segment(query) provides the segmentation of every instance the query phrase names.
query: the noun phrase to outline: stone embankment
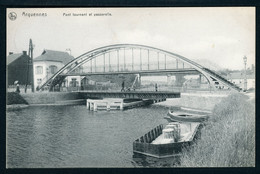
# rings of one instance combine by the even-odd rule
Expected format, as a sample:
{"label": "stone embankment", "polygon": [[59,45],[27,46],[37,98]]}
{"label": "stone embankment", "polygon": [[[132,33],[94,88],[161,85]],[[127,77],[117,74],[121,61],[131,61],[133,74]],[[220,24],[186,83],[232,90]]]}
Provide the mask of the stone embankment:
{"label": "stone embankment", "polygon": [[78,105],[85,104],[86,100],[81,98],[81,96],[77,93],[64,93],[60,92],[42,93],[25,93],[19,94],[14,92],[11,92],[7,93],[7,103],[6,110],[9,111],[17,110],[25,108],[29,106],[37,106],[46,105],[44,106],[53,105]]}
{"label": "stone embankment", "polygon": [[25,104],[13,104],[11,105],[7,105],[6,108],[7,111],[11,111],[23,109],[29,107],[29,105]]}
{"label": "stone embankment", "polygon": [[84,99],[82,99],[80,95],[77,93],[56,92],[47,92],[49,93],[41,92],[43,93],[38,92],[40,93],[31,93],[21,94],[22,97],[27,101],[29,105],[33,106],[40,105],[69,105],[80,104],[84,104],[86,103]]}
{"label": "stone embankment", "polygon": [[168,99],[165,102],[157,103],[157,105],[161,105],[169,107],[174,106],[176,106],[189,109],[201,111],[212,111],[215,105],[221,102],[222,99],[227,97],[228,95],[229,94],[225,94],[203,93],[181,93],[181,97],[180,98]]}

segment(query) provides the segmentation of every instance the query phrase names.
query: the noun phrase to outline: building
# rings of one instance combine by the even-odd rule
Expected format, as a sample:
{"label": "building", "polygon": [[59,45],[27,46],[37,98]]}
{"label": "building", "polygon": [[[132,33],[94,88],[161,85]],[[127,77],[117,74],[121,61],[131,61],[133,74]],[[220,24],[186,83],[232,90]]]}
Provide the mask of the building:
{"label": "building", "polygon": [[30,85],[32,81],[31,76],[32,70],[32,66],[29,67],[29,61],[30,57],[28,56],[26,51],[23,51],[23,53],[14,54],[11,52],[9,52],[9,54],[7,57],[7,84],[10,85],[14,85],[14,82],[18,80],[20,85],[26,85],[26,82],[29,86]]}
{"label": "building", "polygon": [[48,50],[44,50],[41,55],[37,57],[33,60],[34,62],[34,84],[35,88],[39,87],[51,77],[60,69],[65,65],[74,59],[74,57],[69,54],[70,53],[60,51]]}
{"label": "building", "polygon": [[[232,72],[227,75],[227,79],[231,82],[235,84],[241,88],[244,89],[244,71],[238,71],[236,72]],[[247,89],[249,89],[254,88],[255,90],[255,74],[252,72],[247,71],[247,76],[246,74],[247,82]]]}

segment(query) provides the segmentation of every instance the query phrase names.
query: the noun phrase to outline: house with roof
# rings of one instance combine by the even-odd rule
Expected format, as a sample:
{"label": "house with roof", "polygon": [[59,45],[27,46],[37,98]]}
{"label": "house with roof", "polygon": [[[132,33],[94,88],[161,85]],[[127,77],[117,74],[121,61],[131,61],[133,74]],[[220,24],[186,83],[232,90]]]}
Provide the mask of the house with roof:
{"label": "house with roof", "polygon": [[39,87],[51,77],[60,69],[65,65],[74,59],[73,55],[72,57],[68,52],[49,50],[44,50],[41,55],[35,58],[34,59],[34,84],[35,88]]}
{"label": "house with roof", "polygon": [[32,71],[32,66],[29,67],[28,64],[30,57],[28,56],[26,51],[23,51],[23,53],[14,54],[13,52],[9,52],[9,54],[7,57],[7,84],[10,85],[14,85],[14,82],[18,80],[20,85],[25,85],[28,79],[28,85],[31,84],[32,81],[30,73],[31,75]]}
{"label": "house with roof", "polygon": [[[244,71],[235,71],[237,72],[232,72],[227,75],[227,79],[231,82],[235,84],[241,88],[244,89],[244,80],[245,76],[244,75]],[[247,89],[254,88],[255,88],[255,73],[253,72],[247,71],[246,77],[247,79]]]}

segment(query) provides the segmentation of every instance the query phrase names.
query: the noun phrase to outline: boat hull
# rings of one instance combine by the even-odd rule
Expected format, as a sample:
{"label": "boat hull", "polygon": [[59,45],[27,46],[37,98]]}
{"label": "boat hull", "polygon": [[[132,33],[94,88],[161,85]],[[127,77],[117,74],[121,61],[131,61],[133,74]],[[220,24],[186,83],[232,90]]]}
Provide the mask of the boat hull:
{"label": "boat hull", "polygon": [[163,129],[163,125],[159,125],[149,132],[133,142],[133,150],[134,154],[140,154],[157,158],[166,158],[170,157],[179,156],[183,148],[190,146],[194,141],[200,134],[200,132],[201,124],[198,123],[197,127],[196,127],[191,139],[188,141],[183,142],[179,142],[163,144],[152,144],[151,142],[161,135]]}
{"label": "boat hull", "polygon": [[[167,115],[168,117],[165,117],[165,119],[167,118],[168,121],[183,122],[202,122],[207,120],[208,119],[208,115],[196,115],[184,113],[183,114],[181,113],[177,113],[171,112],[169,111]],[[185,115],[187,116],[184,116]]]}

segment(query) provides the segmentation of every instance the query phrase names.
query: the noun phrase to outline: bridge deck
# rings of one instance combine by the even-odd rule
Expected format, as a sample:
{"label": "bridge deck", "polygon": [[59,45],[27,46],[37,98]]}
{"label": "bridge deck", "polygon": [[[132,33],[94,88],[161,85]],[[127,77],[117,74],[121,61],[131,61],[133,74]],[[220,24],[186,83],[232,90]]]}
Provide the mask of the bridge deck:
{"label": "bridge deck", "polygon": [[112,71],[98,72],[94,72],[78,73],[74,73],[60,74],[60,76],[80,76],[97,75],[105,75],[122,74],[140,74],[144,76],[162,75],[169,74],[179,74],[177,73],[190,75],[199,74],[201,73],[196,70],[197,69],[191,68],[180,68],[178,69],[168,69],[150,70],[145,70],[127,71]]}
{"label": "bridge deck", "polygon": [[81,91],[77,93],[79,93],[82,95],[86,98],[124,98],[143,99],[157,99],[176,98],[180,98],[180,92],[165,92],[161,91],[159,92],[151,91],[147,92],[141,91],[132,91],[120,92],[110,91],[112,92],[104,91]]}

